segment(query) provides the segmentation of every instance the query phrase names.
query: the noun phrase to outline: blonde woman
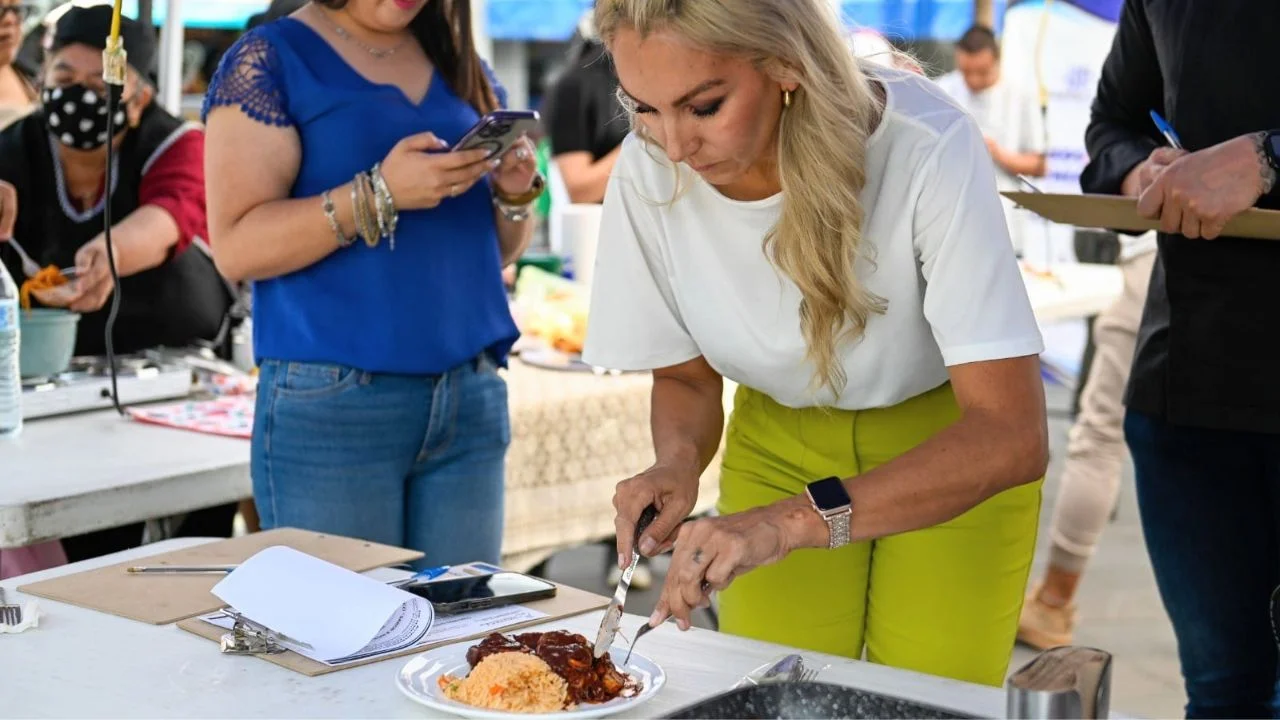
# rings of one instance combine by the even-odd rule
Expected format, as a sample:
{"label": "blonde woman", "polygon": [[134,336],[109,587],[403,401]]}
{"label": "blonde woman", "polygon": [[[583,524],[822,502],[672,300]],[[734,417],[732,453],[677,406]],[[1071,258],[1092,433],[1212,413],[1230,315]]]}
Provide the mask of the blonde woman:
{"label": "blonde woman", "polygon": [[[619,484],[615,498],[620,562],[629,559],[635,522],[649,503],[661,511],[640,542],[645,556],[676,547],[654,622],[671,615],[687,629],[691,610],[721,590],[721,628],[727,632],[967,680],[998,686],[1006,673],[1034,546],[1048,440],[1037,358],[1043,344],[1012,253],[989,154],[974,122],[922,76],[855,61],[826,0],[597,0],[596,23],[613,57],[636,133],[625,144],[605,199],[586,356],[596,366],[653,370],[654,466]],[[720,517],[681,524],[695,503],[699,475],[721,443],[723,377],[739,383],[721,471]]]}

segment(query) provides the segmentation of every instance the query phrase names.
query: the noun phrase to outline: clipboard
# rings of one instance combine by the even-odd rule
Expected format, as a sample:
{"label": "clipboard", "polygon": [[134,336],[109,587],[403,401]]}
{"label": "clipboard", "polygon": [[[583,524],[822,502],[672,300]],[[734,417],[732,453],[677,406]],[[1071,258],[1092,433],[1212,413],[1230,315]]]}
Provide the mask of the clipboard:
{"label": "clipboard", "polygon": [[[471,636],[417,646],[400,651],[339,666],[330,666],[290,651],[274,654],[257,654],[253,656],[309,677],[315,677],[347,669],[421,653],[440,647],[479,640],[491,632],[507,633],[538,625],[542,625],[605,608],[610,603],[608,598],[554,582],[557,588],[556,594],[553,598],[521,604],[525,607],[543,612],[545,616],[530,621],[492,629]],[[218,644],[227,630],[194,617],[177,623],[179,628]]]}
{"label": "clipboard", "polygon": [[[1113,195],[1049,193],[1006,191],[1001,194],[1018,205],[1052,222],[1076,227],[1134,231],[1159,230],[1159,221],[1140,216],[1137,211],[1137,199]],[[1280,211],[1252,208],[1233,218],[1225,227],[1222,236],[1259,239],[1280,240]]]}
{"label": "clipboard", "polygon": [[114,565],[63,576],[19,587],[24,593],[154,625],[165,625],[219,610],[226,605],[209,591],[225,576],[218,575],[127,574],[126,568],[136,565],[224,565],[240,563],[267,547],[284,545],[356,572],[409,562],[424,556],[421,552],[344,537],[290,528],[280,528],[127,561]]}

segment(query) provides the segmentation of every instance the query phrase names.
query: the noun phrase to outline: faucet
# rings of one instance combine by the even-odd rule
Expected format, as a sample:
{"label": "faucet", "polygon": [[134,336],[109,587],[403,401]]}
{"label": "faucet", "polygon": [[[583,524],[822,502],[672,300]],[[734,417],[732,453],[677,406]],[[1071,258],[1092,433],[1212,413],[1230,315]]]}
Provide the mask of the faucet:
{"label": "faucet", "polygon": [[1093,720],[1109,717],[1109,708],[1112,656],[1105,651],[1087,647],[1063,646],[1045,651],[1011,675],[1006,684],[1008,718],[1022,720]]}

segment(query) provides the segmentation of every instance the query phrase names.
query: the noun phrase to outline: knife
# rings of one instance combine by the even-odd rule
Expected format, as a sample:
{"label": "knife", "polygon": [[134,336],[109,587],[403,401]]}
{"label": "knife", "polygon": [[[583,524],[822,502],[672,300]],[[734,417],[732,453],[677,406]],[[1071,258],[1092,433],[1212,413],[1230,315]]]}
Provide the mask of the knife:
{"label": "knife", "polygon": [[619,629],[625,600],[632,578],[640,558],[638,547],[641,536],[658,514],[657,506],[650,504],[642,512],[637,522],[632,548],[631,561],[626,569],[606,610],[595,639],[593,654],[595,659],[603,657],[610,649]]}

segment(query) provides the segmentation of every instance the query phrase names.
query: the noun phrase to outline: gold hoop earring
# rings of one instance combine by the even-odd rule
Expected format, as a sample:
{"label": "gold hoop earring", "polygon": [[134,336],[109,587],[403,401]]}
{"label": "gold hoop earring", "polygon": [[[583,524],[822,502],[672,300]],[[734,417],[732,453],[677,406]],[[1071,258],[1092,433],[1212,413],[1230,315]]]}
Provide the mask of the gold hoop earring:
{"label": "gold hoop earring", "polygon": [[783,93],[783,104],[784,108],[790,108],[792,104],[793,98],[793,91],[784,88]]}

